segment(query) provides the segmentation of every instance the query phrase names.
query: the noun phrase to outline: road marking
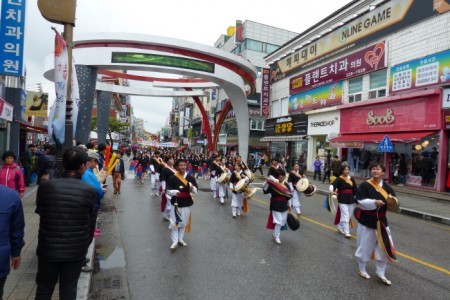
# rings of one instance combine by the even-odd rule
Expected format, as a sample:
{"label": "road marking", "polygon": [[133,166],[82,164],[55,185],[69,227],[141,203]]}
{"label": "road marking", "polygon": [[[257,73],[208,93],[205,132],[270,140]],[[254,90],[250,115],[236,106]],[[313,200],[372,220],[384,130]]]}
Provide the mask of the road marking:
{"label": "road marking", "polygon": [[[397,251],[396,250],[396,254],[399,256],[412,261],[445,274],[450,275],[450,270],[448,270],[444,268],[424,261],[413,257],[401,252]],[[305,217],[303,215],[299,218],[314,224],[315,224],[330,230],[332,231],[336,231],[336,228],[327,225],[319,222],[315,220]],[[269,203],[265,201],[260,200],[253,197],[251,200],[258,202],[267,206],[269,206]],[[357,237],[352,235],[351,237],[355,239],[357,239]]]}

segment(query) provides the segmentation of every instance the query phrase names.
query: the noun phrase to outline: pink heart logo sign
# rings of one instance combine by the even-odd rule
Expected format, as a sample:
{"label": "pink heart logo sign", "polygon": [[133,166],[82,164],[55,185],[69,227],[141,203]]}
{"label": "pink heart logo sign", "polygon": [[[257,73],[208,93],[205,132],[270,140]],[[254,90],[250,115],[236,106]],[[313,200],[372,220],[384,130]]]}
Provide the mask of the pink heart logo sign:
{"label": "pink heart logo sign", "polygon": [[385,44],[383,43],[378,43],[373,49],[373,50],[366,52],[365,56],[364,57],[365,61],[373,68],[376,69],[385,51]]}

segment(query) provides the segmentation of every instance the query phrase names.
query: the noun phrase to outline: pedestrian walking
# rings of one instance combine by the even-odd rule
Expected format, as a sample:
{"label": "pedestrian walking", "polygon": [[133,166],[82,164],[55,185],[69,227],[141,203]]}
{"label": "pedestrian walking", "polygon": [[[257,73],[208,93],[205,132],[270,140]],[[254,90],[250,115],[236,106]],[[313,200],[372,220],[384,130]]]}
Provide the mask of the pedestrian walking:
{"label": "pedestrian walking", "polygon": [[[383,283],[390,286],[392,282],[385,277],[385,272],[388,261],[395,260],[395,256],[391,233],[387,218],[387,202],[388,198],[395,197],[395,191],[383,180],[386,169],[384,165],[378,162],[373,162],[369,167],[372,178],[366,181],[362,182],[358,188],[356,198],[360,208],[355,212],[355,216],[359,223],[357,231],[357,249],[355,255],[357,257],[359,268],[359,275],[365,279],[370,279],[370,275],[366,272],[366,265],[370,260],[373,252],[375,254],[376,264],[376,276]],[[384,237],[385,244],[381,246],[377,238],[379,234]]]}
{"label": "pedestrian walking", "polygon": [[322,163],[319,156],[317,156],[316,159],[313,164],[314,170],[314,180],[316,180],[316,176],[318,176],[319,181],[321,181],[321,173]]}
{"label": "pedestrian walking", "polygon": [[262,166],[262,162],[263,164],[261,153],[258,153],[255,159],[255,161],[253,169],[253,173],[255,173],[257,169],[258,170],[260,171],[261,175],[263,175]]}
{"label": "pedestrian walking", "polygon": [[340,158],[336,155],[334,155],[330,165],[332,174],[334,177],[338,177],[339,175],[340,168],[341,162],[339,159]]}
{"label": "pedestrian walking", "polygon": [[338,232],[342,234],[347,238],[351,238],[350,231],[350,219],[353,212],[356,194],[357,192],[357,186],[354,178],[350,176],[350,168],[347,164],[340,167],[340,176],[335,179],[332,184],[329,188],[330,192],[337,196],[337,199],[339,204],[334,223],[337,227]]}
{"label": "pedestrian walking", "polygon": [[175,167],[178,171],[168,179],[167,186],[167,193],[170,197],[171,207],[169,228],[171,232],[172,246],[171,244],[170,249],[175,250],[179,244],[184,247],[188,246],[184,239],[185,232],[190,232],[191,222],[191,207],[194,203],[191,194],[196,194],[198,190],[198,186],[195,178],[186,172],[187,164],[185,159],[176,160]]}
{"label": "pedestrian walking", "polygon": [[0,192],[1,196],[0,207],[0,228],[3,228],[0,232],[0,283],[0,299],[3,299],[4,285],[11,268],[16,270],[20,267],[21,261],[21,251],[25,243],[24,240],[24,229],[25,225],[24,220],[24,215],[21,198],[17,192],[8,187],[0,185]]}
{"label": "pedestrian walking", "polygon": [[[218,154],[214,154],[213,156],[213,160],[210,166],[210,188],[212,192],[214,200],[221,195],[218,195],[219,188],[218,190],[217,178],[224,172],[220,165],[219,161],[220,155]],[[221,201],[222,203],[223,201],[223,195]]]}
{"label": "pedestrian walking", "polygon": [[18,192],[21,198],[23,197],[26,189],[24,179],[24,175],[20,167],[15,162],[16,158],[15,154],[11,151],[7,151],[2,154],[2,159],[4,163],[0,171],[0,184],[8,187]]}
{"label": "pedestrian walking", "polygon": [[116,153],[116,159],[120,161],[119,162],[114,168],[112,172],[113,182],[113,186],[114,190],[113,194],[120,194],[121,190],[121,183],[125,176],[125,169],[124,162],[122,158],[121,159],[122,155],[121,153]]}
{"label": "pedestrian walking", "polygon": [[326,179],[328,179],[329,183],[331,183],[331,156],[332,155],[328,154],[325,159],[324,164],[324,175],[322,179],[322,181],[324,184]]}
{"label": "pedestrian walking", "polygon": [[57,282],[59,282],[59,299],[74,300],[77,296],[77,283],[85,260],[89,245],[92,241],[96,219],[95,214],[96,192],[91,186],[80,180],[85,171],[88,159],[86,151],[78,149],[69,149],[63,153],[62,163],[64,170],[61,178],[42,182],[38,188],[36,200],[36,211],[40,216],[38,242],[37,249],[38,265],[36,280],[37,285],[36,294],[36,300],[51,299]]}

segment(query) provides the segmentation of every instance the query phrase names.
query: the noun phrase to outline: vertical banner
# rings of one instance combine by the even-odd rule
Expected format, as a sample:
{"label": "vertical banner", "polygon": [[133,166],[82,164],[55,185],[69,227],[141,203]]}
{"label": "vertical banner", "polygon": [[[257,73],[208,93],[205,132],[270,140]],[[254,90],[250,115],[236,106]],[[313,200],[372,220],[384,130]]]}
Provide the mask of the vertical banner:
{"label": "vertical banner", "polygon": [[80,103],[79,87],[77,77],[75,65],[74,60],[72,60],[72,73],[71,80],[72,78],[71,94],[71,98],[73,102],[72,109],[72,118],[71,116],[73,127],[73,137],[77,136],[76,135],[77,121]]}
{"label": "vertical banner", "polygon": [[262,68],[262,82],[261,103],[261,116],[268,117],[269,117],[270,113],[270,69],[266,68]]}
{"label": "vertical banner", "polygon": [[55,40],[55,62],[54,75],[56,99],[50,110],[48,129],[48,133],[54,140],[58,144],[64,144],[65,136],[65,123],[66,107],[68,67],[68,52],[66,43],[59,33],[56,33]]}
{"label": "vertical banner", "polygon": [[243,40],[243,25],[241,20],[236,20],[236,25],[235,42],[237,43],[241,43]]}
{"label": "vertical banner", "polygon": [[1,8],[0,27],[0,74],[12,76],[23,76],[23,63],[25,22],[26,0],[2,0]]}

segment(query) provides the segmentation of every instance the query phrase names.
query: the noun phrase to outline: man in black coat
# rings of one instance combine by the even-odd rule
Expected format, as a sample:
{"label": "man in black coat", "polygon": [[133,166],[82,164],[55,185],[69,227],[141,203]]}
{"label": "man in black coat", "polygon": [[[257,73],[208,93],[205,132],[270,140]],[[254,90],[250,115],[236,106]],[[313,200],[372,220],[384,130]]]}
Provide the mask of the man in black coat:
{"label": "man in black coat", "polygon": [[95,214],[96,192],[92,187],[80,180],[85,171],[88,157],[86,152],[80,149],[69,149],[63,155],[63,162],[64,172],[60,178],[43,182],[39,185],[36,200],[36,211],[40,216],[37,252],[38,260],[38,269],[36,277],[37,288],[36,293],[36,299],[51,299],[55,286],[59,278],[59,299],[76,299],[78,279],[90,244],[92,242],[96,219]]}

